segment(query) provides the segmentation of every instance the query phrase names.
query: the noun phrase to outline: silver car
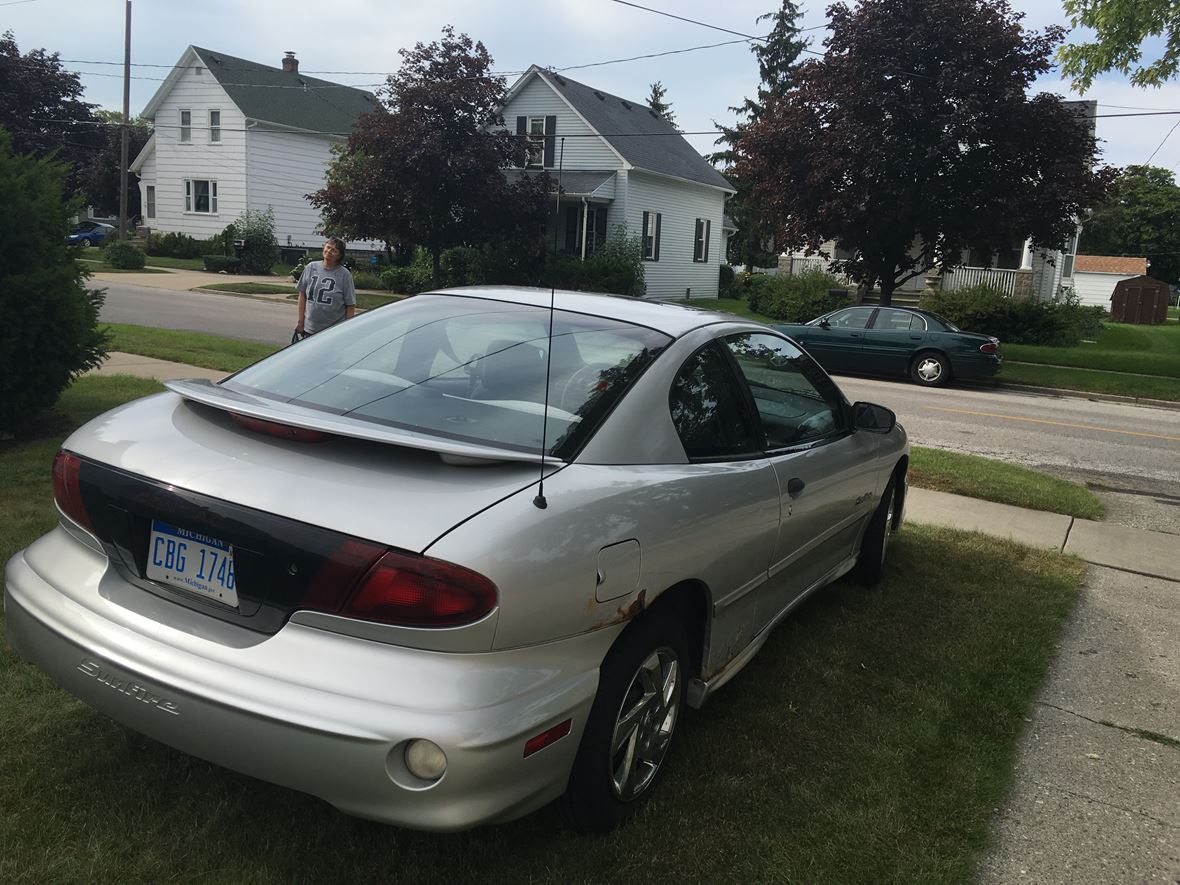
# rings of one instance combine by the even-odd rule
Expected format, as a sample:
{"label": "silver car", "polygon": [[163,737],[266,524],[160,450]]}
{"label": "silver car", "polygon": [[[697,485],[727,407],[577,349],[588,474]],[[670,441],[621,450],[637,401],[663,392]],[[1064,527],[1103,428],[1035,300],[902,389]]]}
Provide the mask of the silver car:
{"label": "silver car", "polygon": [[187,380],[94,419],[67,439],[52,468],[61,524],[8,562],[4,600],[10,641],[68,691],[137,731],[217,764],[321,797],[347,813],[414,828],[445,831],[514,818],[557,799],[576,828],[609,830],[651,793],[686,704],[696,708],[747,664],[774,626],[810,593],[850,571],[869,583],[880,576],[889,537],[901,524],[908,458],[907,438],[887,408],[848,401],[820,367],[787,338],[760,324],[670,304],[547,290],[478,288],[419,295],[329,329],[215,384]]}

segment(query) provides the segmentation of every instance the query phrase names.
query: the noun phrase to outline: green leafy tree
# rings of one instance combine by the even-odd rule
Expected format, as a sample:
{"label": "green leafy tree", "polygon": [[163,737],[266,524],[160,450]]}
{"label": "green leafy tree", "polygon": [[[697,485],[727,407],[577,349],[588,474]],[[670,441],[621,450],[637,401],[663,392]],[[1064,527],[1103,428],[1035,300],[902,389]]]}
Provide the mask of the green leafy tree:
{"label": "green leafy tree", "polygon": [[[1130,76],[1132,83],[1139,86],[1158,86],[1175,76],[1180,65],[1180,6],[1170,0],[1063,0],[1063,6],[1074,28],[1086,28],[1094,30],[1094,41],[1062,47],[1059,52],[1063,74],[1072,79],[1073,88],[1080,93],[1088,89],[1096,76],[1114,69]],[[1150,38],[1166,36],[1160,57],[1146,65],[1142,65],[1142,44]]]}
{"label": "green leafy tree", "polygon": [[525,144],[504,129],[499,112],[508,93],[504,79],[491,73],[492,59],[483,45],[447,26],[441,40],[400,51],[404,62],[398,72],[389,76],[379,95],[383,106],[359,118],[347,143],[339,149],[327,172],[326,187],[308,197],[323,213],[325,230],[352,238],[419,244],[430,252],[436,286],[441,279],[440,255],[453,246],[482,244],[499,237],[506,228],[515,238],[531,228],[534,240],[542,237],[546,218],[544,201],[548,182],[545,176],[523,176],[511,186],[503,175],[504,166],[523,164]]}
{"label": "green leafy tree", "polygon": [[1180,282],[1180,192],[1171,170],[1146,166],[1130,166],[1121,171],[1105,201],[1094,208],[1093,214],[1084,224],[1078,252],[1100,255],[1145,256],[1150,260],[1150,276],[1171,283]]}
{"label": "green leafy tree", "polygon": [[656,81],[650,85],[651,91],[647,101],[648,106],[657,113],[665,118],[669,124],[675,125],[675,119],[671,104],[665,102],[666,90],[660,81]]}
{"label": "green leafy tree", "polygon": [[854,257],[833,264],[863,286],[879,285],[883,304],[888,304],[897,286],[932,269],[956,265],[967,247],[994,253],[1029,238],[1046,248],[1058,248],[1072,235],[1078,216],[1101,201],[1110,175],[1093,171],[1098,149],[1089,125],[1055,95],[1026,96],[1029,85],[1051,69],[1052,54],[1064,35],[1061,27],[1028,33],[1004,0],[865,0],[853,8],[839,2],[828,8],[830,35],[825,56],[801,63],[787,92],[769,101],[759,119],[742,129],[737,169],[766,220],[776,222],[779,246],[817,251],[832,238]]}
{"label": "green leafy tree", "polygon": [[[114,216],[118,216],[120,200],[121,127],[122,113],[99,109],[93,116],[106,125],[98,127],[99,145],[79,166],[78,175],[80,189],[85,201],[99,213]],[[128,162],[133,161],[153,133],[150,126],[141,116],[130,120]],[[128,218],[134,218],[141,215],[140,192],[133,175],[128,174]]]}
{"label": "green leafy tree", "polygon": [[766,103],[788,92],[800,54],[807,48],[807,41],[799,36],[798,20],[801,14],[795,0],[783,0],[778,10],[758,17],[757,22],[773,21],[771,30],[764,43],[751,43],[751,49],[758,61],[760,82],[755,98],[746,98],[740,105],[728,108],[741,118],[737,125],[728,127],[715,123],[722,132],[716,143],[725,147],[708,157],[712,162],[720,164],[738,192],[727,202],[726,211],[739,229],[729,240],[727,259],[732,263],[753,266],[769,266],[775,259],[766,246],[773,240],[773,225],[754,203],[750,187],[734,170],[739,155],[736,149],[743,128],[757,122],[761,117]]}
{"label": "green leafy tree", "polygon": [[100,291],[89,290],[83,285],[87,276],[75,260],[75,249],[66,245],[69,218],[74,208],[64,197],[65,167],[53,161],[14,153],[9,135],[0,128],[0,239],[9,246],[0,267],[0,312],[4,317],[4,331],[0,338],[0,434],[18,434],[42,411],[52,405],[68,384],[81,373],[100,364],[106,356],[107,335],[98,328],[98,315],[103,299]]}
{"label": "green leafy tree", "polygon": [[66,192],[71,195],[78,189],[82,171],[92,154],[103,143],[103,135],[93,116],[93,106],[82,100],[84,90],[77,74],[65,70],[57,53],[48,54],[43,48],[22,55],[11,31],[7,31],[0,38],[0,125],[8,131],[13,152],[43,157],[53,154],[67,166]]}

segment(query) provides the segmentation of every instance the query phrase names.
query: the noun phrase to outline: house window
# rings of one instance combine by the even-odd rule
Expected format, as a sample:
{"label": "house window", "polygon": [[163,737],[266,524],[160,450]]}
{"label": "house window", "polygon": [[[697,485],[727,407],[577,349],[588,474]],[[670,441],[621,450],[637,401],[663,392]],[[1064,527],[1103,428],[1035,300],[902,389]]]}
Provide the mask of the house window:
{"label": "house window", "polygon": [[529,117],[528,122],[527,156],[526,165],[530,168],[534,167],[539,168],[543,165],[545,141],[545,122],[544,117]]}
{"label": "house window", "polygon": [[145,187],[145,217],[151,219],[156,218],[156,190],[155,186],[149,185]]}
{"label": "house window", "polygon": [[191,142],[191,110],[180,110],[180,133],[179,140],[182,142]]}
{"label": "house window", "polygon": [[214,110],[212,108],[209,112],[209,142],[218,144],[221,140],[221,121],[220,110]]}
{"label": "house window", "polygon": [[694,247],[693,262],[708,262],[711,228],[711,220],[697,218],[695,224]]}
{"label": "house window", "polygon": [[186,179],[184,183],[185,187],[185,211],[190,213],[211,214],[217,214],[217,182],[212,180],[196,179]]}
{"label": "house window", "polygon": [[1069,279],[1073,277],[1075,259],[1075,255],[1071,254],[1064,254],[1062,260],[1062,275],[1063,279]]}
{"label": "house window", "polygon": [[659,261],[662,213],[644,212],[642,216],[642,221],[644,260]]}

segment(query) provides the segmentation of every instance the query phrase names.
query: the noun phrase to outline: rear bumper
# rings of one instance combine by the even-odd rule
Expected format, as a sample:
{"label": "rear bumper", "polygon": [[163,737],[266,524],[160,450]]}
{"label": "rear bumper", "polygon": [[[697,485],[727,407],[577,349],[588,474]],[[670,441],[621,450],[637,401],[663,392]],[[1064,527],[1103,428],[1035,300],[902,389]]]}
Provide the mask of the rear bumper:
{"label": "rear bumper", "polygon": [[998,355],[979,354],[967,358],[951,356],[952,369],[954,377],[962,379],[969,378],[991,377],[999,371],[1002,365],[1002,358]]}
{"label": "rear bumper", "polygon": [[[138,732],[227,768],[320,797],[347,813],[418,829],[449,831],[516,818],[562,794],[597,686],[599,663],[611,638],[606,631],[519,650],[481,654],[449,654],[396,647],[291,623],[269,638],[218,624],[215,637],[173,627],[116,604],[120,580],[103,557],[58,528],[8,561],[4,602],[9,641],[21,656],[40,666],[67,691]],[[417,780],[403,767],[404,744],[415,737],[434,741],[447,753],[447,772],[433,784]],[[525,740],[568,718],[573,719],[571,734],[527,758],[522,757]]]}

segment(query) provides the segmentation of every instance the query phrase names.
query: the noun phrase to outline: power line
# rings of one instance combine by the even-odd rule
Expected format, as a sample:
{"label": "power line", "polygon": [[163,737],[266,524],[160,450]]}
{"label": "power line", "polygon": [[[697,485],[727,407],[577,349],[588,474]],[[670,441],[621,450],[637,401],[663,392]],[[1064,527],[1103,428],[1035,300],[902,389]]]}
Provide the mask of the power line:
{"label": "power line", "polygon": [[1150,162],[1168,140],[1177,127],[1180,127],[1180,120],[1177,120],[1168,132],[1142,165],[1148,165]]}
{"label": "power line", "polygon": [[768,38],[751,35],[692,19],[644,6],[625,0],[613,0],[613,2],[688,23],[731,34],[750,40],[759,40],[766,42]]}
{"label": "power line", "polygon": [[24,3],[37,2],[37,0],[11,0],[11,2],[0,3],[0,7],[4,7],[14,5],[20,5]]}

